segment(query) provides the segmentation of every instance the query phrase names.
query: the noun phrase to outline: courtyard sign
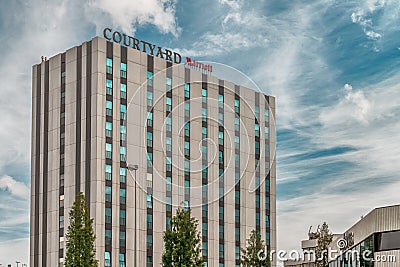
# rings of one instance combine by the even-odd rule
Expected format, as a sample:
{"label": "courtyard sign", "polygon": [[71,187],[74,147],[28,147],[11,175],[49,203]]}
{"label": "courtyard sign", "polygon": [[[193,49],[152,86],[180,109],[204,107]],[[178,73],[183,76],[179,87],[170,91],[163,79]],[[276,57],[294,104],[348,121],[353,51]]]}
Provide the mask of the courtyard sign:
{"label": "courtyard sign", "polygon": [[173,63],[180,64],[182,60],[182,58],[180,54],[176,52],[169,50],[139,39],[133,37],[117,31],[113,31],[113,30],[109,28],[105,28],[103,32],[103,37],[109,41],[113,41],[119,44],[122,44],[127,47],[133,48],[146,53],[152,56],[155,56],[166,60]]}
{"label": "courtyard sign", "polygon": [[[130,48],[133,48],[146,53],[149,55],[158,57],[170,62],[178,64],[182,63],[182,58],[180,54],[176,52],[169,50],[148,42],[127,35],[118,31],[114,31],[110,28],[104,28],[103,35],[106,40],[115,42]],[[186,56],[185,66],[197,70],[210,73],[212,72],[212,65],[207,65],[200,62],[194,60]]]}

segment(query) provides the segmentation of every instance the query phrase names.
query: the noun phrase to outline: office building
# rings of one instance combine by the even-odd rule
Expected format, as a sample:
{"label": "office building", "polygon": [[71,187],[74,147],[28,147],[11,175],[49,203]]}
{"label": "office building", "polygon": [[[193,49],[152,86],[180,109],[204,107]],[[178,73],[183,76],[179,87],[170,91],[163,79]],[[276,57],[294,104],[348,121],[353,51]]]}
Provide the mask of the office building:
{"label": "office building", "polygon": [[34,65],[32,75],[32,159],[31,214],[31,266],[63,266],[66,252],[66,237],[69,211],[78,192],[83,192],[86,196],[91,216],[94,220],[96,256],[100,266],[160,266],[163,249],[163,233],[170,225],[170,220],[178,206],[192,207],[192,213],[199,221],[203,256],[209,266],[239,266],[240,248],[245,246],[251,230],[258,229],[270,249],[276,249],[276,214],[275,127],[274,122],[275,98],[217,78],[209,73],[210,67],[178,64],[179,55],[158,48],[157,55],[153,50],[143,51],[130,44],[133,39],[114,32],[112,41],[98,37]]}

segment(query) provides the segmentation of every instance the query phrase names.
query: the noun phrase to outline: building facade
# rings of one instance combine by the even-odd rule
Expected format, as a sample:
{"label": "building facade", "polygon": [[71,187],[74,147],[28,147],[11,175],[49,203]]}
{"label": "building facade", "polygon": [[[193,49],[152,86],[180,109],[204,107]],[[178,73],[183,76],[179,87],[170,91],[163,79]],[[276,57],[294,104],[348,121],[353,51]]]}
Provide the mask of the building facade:
{"label": "building facade", "polygon": [[[340,236],[333,240],[332,244],[332,248],[341,251],[341,256],[329,263],[329,267],[340,267],[342,266],[355,267],[359,266],[364,267],[400,267],[400,205],[392,206],[382,207],[374,209]],[[340,241],[344,242],[345,246],[343,249]]]}
{"label": "building facade", "polygon": [[128,46],[98,37],[33,66],[32,79],[32,165],[31,210],[31,266],[63,266],[66,250],[66,234],[69,223],[68,215],[77,193],[83,192],[86,196],[91,216],[94,220],[96,255],[100,266],[160,266],[163,249],[163,233],[170,225],[170,220],[178,206],[190,207],[193,215],[199,220],[203,256],[209,266],[239,266],[240,248],[246,246],[246,241],[253,229],[258,229],[270,249],[276,249],[276,226],[275,99],[262,93],[219,79],[201,71],[165,60]]}

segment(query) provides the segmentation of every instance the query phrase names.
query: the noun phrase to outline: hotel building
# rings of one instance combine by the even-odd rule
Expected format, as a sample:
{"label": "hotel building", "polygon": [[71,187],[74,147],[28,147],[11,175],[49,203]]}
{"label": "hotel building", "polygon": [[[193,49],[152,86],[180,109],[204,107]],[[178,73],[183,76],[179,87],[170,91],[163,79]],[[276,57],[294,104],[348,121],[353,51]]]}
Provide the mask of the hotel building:
{"label": "hotel building", "polygon": [[239,266],[240,248],[244,248],[252,230],[257,229],[270,249],[276,249],[276,230],[275,111],[275,98],[215,77],[205,72],[155,56],[118,42],[98,37],[32,66],[32,145],[30,266],[63,266],[66,253],[66,235],[69,223],[68,215],[77,193],[84,192],[94,224],[96,256],[100,266],[160,266],[163,252],[163,233],[170,225],[170,220],[178,206],[192,207],[192,213],[199,221],[198,229],[201,236],[202,254],[208,266]]}

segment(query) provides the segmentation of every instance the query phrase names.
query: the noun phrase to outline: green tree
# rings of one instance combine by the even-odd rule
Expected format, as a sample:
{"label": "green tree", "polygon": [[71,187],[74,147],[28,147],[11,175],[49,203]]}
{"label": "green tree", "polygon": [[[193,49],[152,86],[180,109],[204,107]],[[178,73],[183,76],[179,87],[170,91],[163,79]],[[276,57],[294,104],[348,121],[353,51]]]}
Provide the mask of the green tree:
{"label": "green tree", "polygon": [[329,265],[328,252],[329,246],[331,243],[333,239],[333,235],[330,231],[327,223],[325,221],[318,233],[318,240],[317,245],[315,253],[316,261],[316,266],[319,267],[328,267]]}
{"label": "green tree", "polygon": [[95,257],[95,250],[94,245],[95,237],[93,227],[93,219],[90,219],[88,209],[86,203],[84,193],[79,193],[76,197],[75,201],[69,214],[70,223],[66,237],[66,254],[65,267],[97,267],[98,263]]}
{"label": "green tree", "polygon": [[247,246],[245,249],[241,249],[242,253],[241,260],[241,265],[245,267],[264,267],[269,266],[269,256],[264,243],[259,232],[255,230],[253,230],[250,235],[250,237],[247,241]]}
{"label": "green tree", "polygon": [[203,266],[203,260],[201,256],[201,243],[200,234],[197,230],[198,220],[191,216],[191,210],[189,209],[178,208],[175,216],[172,217],[171,222],[171,227],[164,232],[164,241],[165,251],[162,257],[162,265],[166,267],[198,267]]}

